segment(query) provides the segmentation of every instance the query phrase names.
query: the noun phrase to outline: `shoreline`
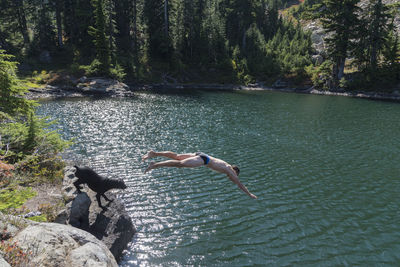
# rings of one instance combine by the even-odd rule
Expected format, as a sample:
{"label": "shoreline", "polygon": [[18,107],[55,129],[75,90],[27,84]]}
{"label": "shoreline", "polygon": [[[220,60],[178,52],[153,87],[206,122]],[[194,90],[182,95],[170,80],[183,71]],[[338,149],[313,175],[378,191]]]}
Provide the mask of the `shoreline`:
{"label": "shoreline", "polygon": [[250,91],[265,91],[278,92],[319,95],[351,97],[356,98],[385,101],[400,102],[400,93],[397,89],[392,93],[380,92],[374,91],[370,92],[362,91],[349,91],[339,90],[335,91],[321,90],[316,89],[312,86],[307,88],[299,88],[283,87],[279,88],[267,86],[260,84],[243,85],[229,84],[166,84],[162,83],[152,84],[131,84],[127,85],[123,83],[119,83],[126,87],[121,94],[121,88],[115,91],[109,90],[99,92],[99,91],[87,89],[83,91],[78,87],[67,86],[61,85],[57,86],[47,85],[42,88],[30,88],[25,97],[29,99],[40,99],[47,100],[63,98],[75,98],[99,96],[120,97],[128,97],[133,96],[135,92],[144,91],[157,91],[180,90],[202,90],[225,91],[235,91],[239,90]]}

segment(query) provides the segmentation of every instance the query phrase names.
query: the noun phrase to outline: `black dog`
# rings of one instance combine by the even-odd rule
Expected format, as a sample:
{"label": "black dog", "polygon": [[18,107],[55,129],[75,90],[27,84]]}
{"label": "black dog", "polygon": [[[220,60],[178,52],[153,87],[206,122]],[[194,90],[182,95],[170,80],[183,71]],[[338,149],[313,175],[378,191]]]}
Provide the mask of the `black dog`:
{"label": "black dog", "polygon": [[73,183],[77,189],[78,193],[81,193],[80,189],[83,189],[79,186],[86,183],[90,189],[96,192],[96,198],[99,206],[104,210],[107,209],[101,205],[100,196],[102,196],[109,202],[113,201],[106,197],[104,193],[109,190],[116,188],[121,189],[125,189],[126,185],[122,179],[114,180],[116,179],[109,179],[101,176],[91,169],[87,167],[82,167],[74,166],[76,169],[75,175],[79,179]]}

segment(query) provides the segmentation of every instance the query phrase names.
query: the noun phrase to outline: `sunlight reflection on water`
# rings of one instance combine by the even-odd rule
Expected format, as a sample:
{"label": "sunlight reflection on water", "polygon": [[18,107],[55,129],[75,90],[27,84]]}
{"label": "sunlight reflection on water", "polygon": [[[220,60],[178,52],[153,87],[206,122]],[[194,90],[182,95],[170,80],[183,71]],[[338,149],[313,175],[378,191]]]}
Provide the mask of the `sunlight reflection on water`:
{"label": "sunlight reflection on water", "polygon": [[[59,120],[58,128],[66,139],[75,138],[75,144],[64,154],[66,158],[76,163],[89,165],[105,176],[124,178],[128,187],[121,195],[138,231],[125,254],[121,266],[174,266],[197,265],[207,266],[296,265],[394,265],[400,261],[399,190],[399,174],[398,155],[400,140],[400,105],[396,104],[353,99],[263,92],[208,92],[194,91],[175,94],[138,93],[131,99],[60,100],[43,102],[37,111]],[[241,167],[241,181],[259,198],[254,201],[242,193],[225,177],[205,168],[191,169],[159,169],[147,174],[142,173],[148,163],[141,163],[141,156],[149,149],[187,152],[204,151]]]}

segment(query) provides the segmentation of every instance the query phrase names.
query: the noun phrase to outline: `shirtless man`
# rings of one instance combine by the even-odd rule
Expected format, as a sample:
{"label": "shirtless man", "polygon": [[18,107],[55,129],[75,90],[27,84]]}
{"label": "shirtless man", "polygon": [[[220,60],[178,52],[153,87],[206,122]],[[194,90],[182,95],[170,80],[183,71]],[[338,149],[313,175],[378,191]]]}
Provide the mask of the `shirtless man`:
{"label": "shirtless man", "polygon": [[238,176],[240,171],[238,167],[234,165],[231,165],[221,159],[215,158],[201,152],[184,154],[178,154],[174,152],[169,151],[161,152],[150,151],[142,157],[142,161],[155,157],[160,156],[172,159],[160,162],[151,162],[145,171],[145,173],[153,169],[164,167],[185,167],[190,168],[204,166],[208,167],[213,170],[222,173],[226,174],[232,182],[236,184],[239,188],[252,198],[256,199],[257,197],[248,191],[248,190],[239,180]]}

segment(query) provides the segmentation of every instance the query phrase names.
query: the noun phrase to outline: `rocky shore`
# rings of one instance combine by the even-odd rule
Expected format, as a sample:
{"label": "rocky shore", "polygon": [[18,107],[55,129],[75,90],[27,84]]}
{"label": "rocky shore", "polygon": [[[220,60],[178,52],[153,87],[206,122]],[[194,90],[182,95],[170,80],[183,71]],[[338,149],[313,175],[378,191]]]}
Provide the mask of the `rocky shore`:
{"label": "rocky shore", "polygon": [[64,77],[63,82],[55,85],[48,84],[43,87],[39,88],[29,88],[29,92],[25,96],[26,98],[31,99],[47,99],[69,97],[99,96],[118,97],[126,97],[133,96],[133,93],[129,86],[124,83],[117,81],[117,80],[100,77],[96,77],[88,78],[84,76],[78,79],[74,79],[70,77]]}
{"label": "rocky shore", "polygon": [[[59,213],[54,223],[40,223],[18,217],[0,213],[1,240],[3,245],[9,243],[10,253],[16,253],[14,244],[22,251],[17,255],[29,255],[29,263],[25,266],[118,266],[117,262],[121,259],[122,253],[132,239],[136,231],[130,218],[125,209],[123,204],[118,198],[115,192],[107,192],[107,197],[114,200],[107,205],[105,211],[98,207],[94,192],[86,188],[79,195],[72,183],[75,182],[74,167],[66,167],[62,190],[62,194],[66,204],[65,208]],[[0,266],[11,266],[4,259],[6,255],[0,255]]]}
{"label": "rocky shore", "polygon": [[319,90],[313,87],[293,88],[287,83],[280,81],[275,82],[272,86],[267,86],[261,83],[245,85],[225,84],[190,84],[168,83],[160,83],[147,85],[141,84],[132,84],[128,85],[119,81],[102,77],[92,78],[83,77],[77,80],[70,80],[69,84],[53,85],[47,85],[42,88],[33,88],[29,89],[29,93],[24,96],[29,99],[51,99],[69,97],[103,96],[110,97],[132,97],[138,91],[150,91],[189,90],[193,89],[202,90],[261,90],[320,95],[342,96],[360,98],[364,98],[373,100],[400,101],[400,90],[394,90],[390,93],[386,92],[345,91],[340,89],[333,91],[323,90]]}

